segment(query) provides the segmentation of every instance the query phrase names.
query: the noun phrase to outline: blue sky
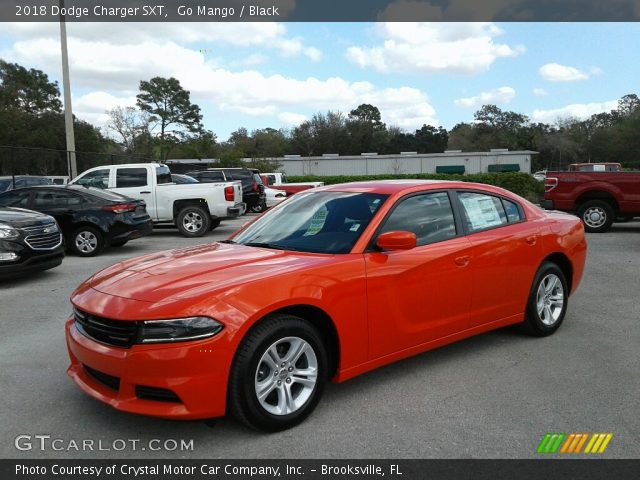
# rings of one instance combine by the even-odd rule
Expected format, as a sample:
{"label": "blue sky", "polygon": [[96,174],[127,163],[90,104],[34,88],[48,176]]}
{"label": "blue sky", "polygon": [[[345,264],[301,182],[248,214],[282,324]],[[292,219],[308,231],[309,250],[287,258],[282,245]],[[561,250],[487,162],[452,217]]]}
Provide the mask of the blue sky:
{"label": "blue sky", "polygon": [[[372,103],[380,108],[385,122],[411,131],[425,123],[452,128],[457,122],[472,121],[474,112],[484,103],[496,103],[500,108],[523,113],[538,121],[553,123],[562,117],[583,117],[614,108],[618,98],[629,93],[640,93],[640,23],[558,23],[458,24],[328,23],[122,24],[72,24],[68,26],[74,113],[102,128],[107,122],[106,109],[134,104],[139,81],[154,76],[176,76],[192,94],[192,100],[202,107],[205,126],[224,140],[236,128],[289,128],[318,111],[339,110],[346,114],[360,103]],[[54,79],[60,80],[59,30],[57,24],[3,24],[0,30],[0,58],[45,71]]]}

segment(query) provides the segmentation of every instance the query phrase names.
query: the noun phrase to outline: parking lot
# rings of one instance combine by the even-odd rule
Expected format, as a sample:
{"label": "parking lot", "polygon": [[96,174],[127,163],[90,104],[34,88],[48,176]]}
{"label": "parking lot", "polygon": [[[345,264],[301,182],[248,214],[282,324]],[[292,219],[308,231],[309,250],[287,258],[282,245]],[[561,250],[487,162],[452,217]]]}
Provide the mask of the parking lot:
{"label": "parking lot", "polygon": [[[589,251],[584,279],[576,295],[571,298],[565,323],[555,335],[540,339],[529,338],[511,327],[447,346],[378,370],[339,385],[330,385],[315,413],[301,425],[289,431],[267,435],[248,430],[229,418],[219,419],[214,425],[201,422],[175,422],[120,413],[84,395],[65,374],[68,364],[63,325],[70,311],[69,296],[75,287],[94,272],[123,259],[160,250],[223,239],[246,221],[247,217],[226,222],[206,237],[186,240],[173,229],[157,229],[149,236],[109,250],[97,258],[67,257],[60,267],[17,281],[0,282],[0,314],[3,333],[0,337],[0,390],[3,394],[0,423],[3,431],[0,456],[4,458],[268,458],[531,458],[546,432],[611,432],[614,436],[604,456],[608,458],[638,458],[640,441],[640,332],[640,221],[615,225],[609,233],[588,235]],[[92,451],[16,450],[13,440],[19,435],[49,435],[66,441],[90,439],[112,445],[115,439],[140,439],[140,449]],[[193,440],[193,451],[153,451],[141,448],[151,439]]]}

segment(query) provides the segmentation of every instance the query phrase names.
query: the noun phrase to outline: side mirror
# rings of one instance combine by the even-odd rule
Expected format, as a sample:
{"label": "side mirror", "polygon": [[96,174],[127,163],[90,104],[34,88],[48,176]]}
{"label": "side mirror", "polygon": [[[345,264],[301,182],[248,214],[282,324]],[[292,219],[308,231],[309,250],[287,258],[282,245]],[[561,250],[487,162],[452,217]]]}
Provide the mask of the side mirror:
{"label": "side mirror", "polygon": [[391,231],[379,235],[376,241],[376,246],[383,250],[388,250],[392,251],[397,250],[409,250],[416,247],[416,236],[414,233],[406,231]]}

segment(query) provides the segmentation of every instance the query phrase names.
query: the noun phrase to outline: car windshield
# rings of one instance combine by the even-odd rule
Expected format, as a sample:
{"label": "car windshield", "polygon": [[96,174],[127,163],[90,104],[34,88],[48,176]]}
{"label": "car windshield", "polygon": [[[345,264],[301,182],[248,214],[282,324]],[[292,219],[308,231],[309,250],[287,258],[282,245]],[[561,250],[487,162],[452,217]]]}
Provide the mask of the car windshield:
{"label": "car windshield", "polygon": [[387,195],[369,193],[339,192],[310,192],[297,194],[277,208],[266,213],[240,233],[233,237],[232,242],[246,245],[285,250],[330,254],[349,253],[375,214],[387,198]]}

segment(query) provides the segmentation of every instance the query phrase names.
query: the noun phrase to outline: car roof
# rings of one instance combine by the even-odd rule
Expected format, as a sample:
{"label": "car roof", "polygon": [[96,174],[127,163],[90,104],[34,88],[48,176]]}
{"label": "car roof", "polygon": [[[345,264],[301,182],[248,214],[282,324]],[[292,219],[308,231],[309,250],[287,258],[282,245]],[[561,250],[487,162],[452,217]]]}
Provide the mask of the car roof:
{"label": "car roof", "polygon": [[101,198],[101,199],[113,201],[122,201],[126,199],[131,200],[127,197],[118,193],[98,188],[74,184],[68,185],[37,185],[21,188],[15,190],[31,190],[70,191],[77,193]]}
{"label": "car roof", "polygon": [[337,184],[310,189],[309,191],[323,191],[356,192],[377,193],[391,195],[398,193],[422,190],[455,189],[467,189],[480,190],[496,194],[514,197],[514,194],[502,188],[491,185],[453,180],[432,180],[410,179],[401,179],[399,180],[380,180],[356,182]]}

